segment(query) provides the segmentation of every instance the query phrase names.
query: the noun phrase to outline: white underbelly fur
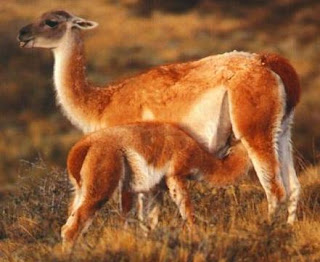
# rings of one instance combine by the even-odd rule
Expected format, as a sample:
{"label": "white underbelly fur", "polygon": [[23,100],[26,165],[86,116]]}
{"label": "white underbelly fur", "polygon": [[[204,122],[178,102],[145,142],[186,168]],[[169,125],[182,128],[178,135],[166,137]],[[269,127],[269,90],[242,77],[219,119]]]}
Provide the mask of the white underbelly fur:
{"label": "white underbelly fur", "polygon": [[225,145],[229,135],[230,135],[231,125],[228,108],[227,99],[227,91],[224,86],[221,86],[210,89],[201,96],[194,104],[191,110],[183,120],[183,125],[189,130],[187,130],[195,139],[206,147],[210,152],[215,153]]}
{"label": "white underbelly fur", "polygon": [[138,192],[146,192],[150,190],[160,183],[162,179],[163,179],[167,172],[169,167],[169,163],[160,168],[156,168],[151,164],[149,165],[142,155],[131,149],[126,149],[126,156],[133,173],[130,182],[130,187],[133,191]]}

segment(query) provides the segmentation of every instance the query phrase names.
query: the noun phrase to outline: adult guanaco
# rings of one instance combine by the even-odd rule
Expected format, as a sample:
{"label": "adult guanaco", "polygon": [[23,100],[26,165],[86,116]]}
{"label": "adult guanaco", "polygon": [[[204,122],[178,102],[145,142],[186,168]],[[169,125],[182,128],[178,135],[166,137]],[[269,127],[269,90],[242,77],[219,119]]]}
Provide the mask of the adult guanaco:
{"label": "adult guanaco", "polygon": [[82,31],[95,28],[97,23],[81,18],[62,10],[56,10],[45,13],[33,23],[22,28],[17,36],[22,48],[47,48],[53,51],[55,60],[54,69],[54,78],[57,100],[65,114],[73,124],[85,132],[95,131],[107,127],[133,122],[148,120],[176,123],[212,154],[223,156],[228,145],[229,138],[233,134],[244,146],[267,196],[269,213],[272,217],[280,202],[288,199],[288,222],[292,223],[296,217],[296,211],[300,188],[293,162],[291,140],[291,126],[293,122],[294,110],[300,98],[300,86],[297,74],[289,62],[284,58],[276,54],[256,54],[236,51],[220,55],[211,56],[195,61],[160,66],[119,82],[102,87],[89,83],[86,78],[86,72]]}
{"label": "adult guanaco", "polygon": [[[69,176],[75,188],[75,196],[70,206],[68,219],[62,230],[62,238],[65,246],[73,245],[80,233],[88,227],[97,210],[111,197],[114,191],[120,183],[126,192],[130,191],[134,194],[147,193],[153,190],[159,190],[158,186],[164,179],[171,197],[178,207],[182,218],[192,225],[194,218],[188,193],[186,189],[186,182],[189,178],[208,181],[214,186],[222,186],[232,183],[245,173],[251,164],[243,145],[239,143],[231,148],[231,152],[226,158],[220,159],[208,152],[191,137],[176,125],[156,122],[143,122],[108,128],[89,134],[76,143],[69,152],[67,164]],[[131,199],[122,198],[122,204],[124,208],[131,208]]]}

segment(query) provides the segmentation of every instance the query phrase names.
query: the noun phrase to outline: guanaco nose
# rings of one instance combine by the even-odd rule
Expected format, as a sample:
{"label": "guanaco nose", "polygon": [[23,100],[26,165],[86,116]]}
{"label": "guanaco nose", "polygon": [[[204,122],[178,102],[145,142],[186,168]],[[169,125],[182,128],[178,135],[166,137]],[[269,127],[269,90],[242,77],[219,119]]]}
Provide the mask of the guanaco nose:
{"label": "guanaco nose", "polygon": [[32,37],[31,31],[32,25],[30,24],[20,29],[19,33],[17,37],[18,41],[27,41],[33,38]]}

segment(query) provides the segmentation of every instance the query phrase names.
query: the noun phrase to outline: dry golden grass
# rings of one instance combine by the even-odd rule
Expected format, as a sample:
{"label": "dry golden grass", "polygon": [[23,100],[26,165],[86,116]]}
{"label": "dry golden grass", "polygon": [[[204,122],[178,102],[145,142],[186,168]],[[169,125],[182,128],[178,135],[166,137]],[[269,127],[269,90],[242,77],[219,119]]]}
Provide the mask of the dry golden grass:
{"label": "dry golden grass", "polygon": [[300,177],[303,189],[301,201],[299,207],[299,220],[293,227],[281,222],[270,224],[266,222],[266,202],[262,188],[256,181],[246,178],[237,185],[223,189],[209,188],[202,184],[190,183],[189,189],[192,193],[192,200],[196,207],[197,221],[196,231],[192,234],[184,228],[176,208],[167,195],[162,208],[161,219],[158,227],[146,237],[139,227],[134,214],[129,215],[129,227],[125,229],[122,222],[117,206],[117,201],[111,200],[98,215],[86,235],[82,237],[70,257],[61,251],[59,232],[61,225],[65,222],[67,202],[69,195],[69,186],[65,172],[48,168],[42,163],[38,164],[26,164],[24,176],[20,178],[17,187],[0,207],[0,261],[7,261],[239,261],[316,261],[320,256],[320,184],[319,179],[320,167],[309,168]]}

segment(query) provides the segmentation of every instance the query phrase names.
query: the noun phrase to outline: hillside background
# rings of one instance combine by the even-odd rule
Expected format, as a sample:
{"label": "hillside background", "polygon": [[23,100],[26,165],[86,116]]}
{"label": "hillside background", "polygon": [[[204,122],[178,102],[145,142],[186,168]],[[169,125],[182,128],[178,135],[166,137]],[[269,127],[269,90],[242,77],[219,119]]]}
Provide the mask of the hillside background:
{"label": "hillside background", "polygon": [[[299,212],[300,219],[307,217],[303,233],[298,233],[299,239],[296,250],[290,252],[278,242],[272,244],[286,250],[285,254],[296,254],[298,258],[307,254],[311,256],[318,253],[319,237],[304,239],[305,235],[313,233],[314,226],[319,227],[320,202],[319,195],[320,121],[320,1],[312,0],[245,0],[241,1],[223,0],[79,0],[75,1],[71,0],[0,0],[0,202],[8,205],[5,222],[0,228],[0,239],[19,238],[22,224],[35,239],[38,233],[32,233],[34,228],[30,224],[41,221],[42,209],[33,214],[33,202],[28,202],[25,193],[31,199],[40,197],[46,203],[52,201],[51,197],[38,189],[47,185],[46,174],[54,177],[65,186],[65,158],[72,144],[81,137],[81,133],[68,122],[56,105],[52,78],[53,56],[49,50],[32,50],[20,49],[16,40],[19,29],[47,10],[56,9],[65,9],[75,14],[99,23],[99,28],[86,33],[86,50],[88,63],[89,79],[94,82],[105,83],[140,72],[148,68],[167,63],[192,60],[215,54],[236,50],[255,52],[277,52],[288,58],[296,69],[301,79],[302,89],[302,99],[297,108],[295,122],[293,129],[293,140],[297,170],[305,190]],[[265,242],[271,244],[263,236],[275,233],[265,228],[261,231],[251,228],[252,232],[243,238],[251,239],[254,230],[254,238],[262,240],[253,249],[240,245],[240,241],[233,241],[223,235],[221,240],[227,246],[239,245],[240,249],[235,251],[238,255],[249,249],[253,252],[258,247],[263,247]],[[247,182],[258,197],[253,199],[253,206],[258,205],[258,209],[252,208],[252,213],[246,213],[248,206],[241,207],[244,218],[253,214],[253,224],[260,220],[254,217],[257,211],[264,206],[262,190],[253,178]],[[59,239],[57,230],[66,217],[55,217],[56,209],[50,210],[55,231],[48,243],[56,243]],[[217,193],[213,198],[218,201],[214,209],[224,207],[225,191]],[[61,188],[53,186],[56,181],[48,180],[51,186],[48,191],[62,197]],[[313,250],[302,251],[308,243],[316,244]],[[230,210],[238,210],[235,203],[228,198]],[[17,203],[24,204],[29,208],[18,211]],[[121,241],[125,242],[133,236],[121,235]],[[284,231],[275,232],[285,238],[288,228]],[[209,259],[208,254],[200,251],[199,255]],[[15,200],[12,196],[17,192],[21,192]],[[26,220],[19,220],[19,211]],[[12,250],[10,244],[6,249],[9,254]],[[66,200],[60,206],[65,211]],[[207,197],[206,203],[211,203],[212,199]],[[240,199],[250,198],[250,193]],[[116,234],[113,228],[108,234]],[[221,232],[226,233],[223,223]],[[25,192],[34,192],[33,197]],[[147,257],[152,260],[152,251]],[[288,246],[294,241],[290,237]],[[160,248],[157,252],[167,252]],[[168,256],[175,256],[173,251]],[[38,176],[42,179],[34,180]],[[312,216],[312,223],[308,220]]]}
{"label": "hillside background", "polygon": [[87,1],[59,1],[33,0],[27,1],[9,0],[0,2],[0,97],[0,185],[14,181],[18,174],[21,160],[34,161],[39,158],[53,164],[64,166],[66,154],[71,145],[80,137],[80,133],[67,121],[55,103],[55,96],[52,79],[53,59],[51,52],[47,50],[27,50],[19,48],[16,38],[19,28],[28,23],[45,11],[57,8],[65,9],[85,18],[97,21],[100,25],[96,30],[86,33],[86,42],[89,76],[91,81],[104,83],[130,75],[160,64],[196,59],[206,56],[236,50],[255,52],[267,51],[280,53],[290,60],[301,77],[302,89],[302,100],[297,109],[293,140],[297,155],[309,163],[315,163],[319,160],[320,140],[320,18],[320,2],[309,0],[247,1],[190,0],[192,1],[170,0],[96,0],[88,6]]}

